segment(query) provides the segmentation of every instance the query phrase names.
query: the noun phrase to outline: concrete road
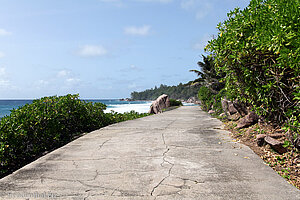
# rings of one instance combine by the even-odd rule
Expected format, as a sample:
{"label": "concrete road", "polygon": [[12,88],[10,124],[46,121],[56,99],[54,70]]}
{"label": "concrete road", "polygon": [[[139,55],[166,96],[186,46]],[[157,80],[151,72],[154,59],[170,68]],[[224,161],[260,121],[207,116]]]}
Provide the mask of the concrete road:
{"label": "concrete road", "polygon": [[284,199],[295,200],[300,198],[300,191],[288,183],[269,167],[255,154],[246,146],[233,142],[227,131],[222,130],[222,123],[203,112],[197,107],[181,107],[181,108],[160,114],[112,125],[88,134],[41,158],[10,175],[0,180],[0,198],[5,199],[77,199],[114,200],[125,199],[148,200],[197,199],[201,200],[212,199],[228,200],[239,199],[245,200],[250,199],[265,200]]}

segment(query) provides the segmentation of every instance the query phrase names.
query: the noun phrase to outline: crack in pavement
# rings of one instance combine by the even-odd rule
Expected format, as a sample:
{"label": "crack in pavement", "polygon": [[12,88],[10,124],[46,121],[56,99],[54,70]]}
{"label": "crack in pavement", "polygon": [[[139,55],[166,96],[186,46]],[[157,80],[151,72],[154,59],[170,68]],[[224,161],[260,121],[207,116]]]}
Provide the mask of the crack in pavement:
{"label": "crack in pavement", "polygon": [[170,178],[172,167],[173,169],[174,163],[170,168],[167,176],[162,179],[152,190],[151,192],[151,196],[153,196],[154,191],[161,185],[163,181],[167,179],[169,176]]}
{"label": "crack in pavement", "polygon": [[96,174],[93,179],[93,180],[97,180],[96,179],[99,175],[99,174],[98,170],[94,171],[96,172]]}
{"label": "crack in pavement", "polygon": [[105,193],[109,196],[110,196],[116,192],[116,191],[120,193],[122,195],[113,195],[116,196],[137,196],[142,197],[146,195],[138,194],[135,193],[137,192],[133,191],[120,190],[118,186],[118,188],[109,188],[98,185],[92,185],[82,182],[84,181],[77,180],[77,182],[78,182],[84,186],[86,187],[93,188],[101,189],[105,190],[102,192]]}
{"label": "crack in pavement", "polygon": [[106,143],[112,139],[111,137],[110,139],[109,139],[105,141],[101,144],[99,145],[98,150],[93,151],[91,155],[92,158],[99,150],[101,150],[105,143]]}
{"label": "crack in pavement", "polygon": [[75,161],[76,160],[72,160],[73,163],[72,163],[76,170],[78,167],[78,166]]}
{"label": "crack in pavement", "polygon": [[180,179],[184,181],[184,183],[187,181],[194,182],[196,184],[201,183],[205,183],[205,181],[200,181],[192,179],[186,178],[184,178],[176,176],[175,178],[176,178]]}
{"label": "crack in pavement", "polygon": [[[162,160],[163,160],[161,164],[160,164],[162,168],[165,162],[171,165],[171,166],[168,171],[168,175],[163,178],[156,186],[152,188],[152,190],[150,194],[151,194],[152,197],[155,191],[163,182],[164,181],[169,177],[170,177],[172,168],[174,167],[174,163],[172,163],[167,160],[166,159],[167,154],[170,150],[170,149],[166,143],[165,138],[165,136],[163,132],[162,131],[162,135],[161,133],[163,144],[164,144],[166,149],[163,153],[162,156]],[[170,127],[176,120],[173,121],[166,126],[166,129]]]}
{"label": "crack in pavement", "polygon": [[89,192],[87,196],[82,199],[85,200],[90,196]]}
{"label": "crack in pavement", "polygon": [[111,140],[112,139],[109,139],[105,141],[100,145],[99,144],[99,149],[97,150],[100,150],[103,146],[104,144]]}
{"label": "crack in pavement", "polygon": [[162,168],[163,166],[163,165],[165,162],[171,164],[172,166],[172,163],[171,163],[165,159],[166,155],[169,151],[171,149],[168,148],[163,154],[163,160],[161,164],[160,164]]}

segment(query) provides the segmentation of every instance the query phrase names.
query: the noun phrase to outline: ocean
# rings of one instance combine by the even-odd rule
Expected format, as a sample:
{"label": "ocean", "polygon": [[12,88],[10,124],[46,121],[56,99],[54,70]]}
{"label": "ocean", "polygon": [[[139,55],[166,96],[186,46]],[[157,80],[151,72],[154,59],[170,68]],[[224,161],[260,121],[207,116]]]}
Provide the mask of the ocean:
{"label": "ocean", "polygon": [[[150,101],[122,101],[115,99],[95,100],[89,100],[91,99],[85,101],[97,102],[99,102],[103,103],[107,105],[107,110],[106,108],[105,112],[110,112],[113,110],[120,113],[129,112],[133,110],[140,113],[145,113],[149,111],[151,103]],[[28,104],[32,103],[32,100],[0,100],[0,118],[10,114],[10,111],[15,108],[15,109],[26,104]]]}

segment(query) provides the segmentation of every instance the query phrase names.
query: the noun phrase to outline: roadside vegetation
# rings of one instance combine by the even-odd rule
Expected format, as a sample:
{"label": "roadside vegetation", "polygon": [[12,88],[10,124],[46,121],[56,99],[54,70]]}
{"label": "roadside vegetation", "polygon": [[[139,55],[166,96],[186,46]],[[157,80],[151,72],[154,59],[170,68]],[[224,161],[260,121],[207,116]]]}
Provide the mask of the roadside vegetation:
{"label": "roadside vegetation", "polygon": [[[300,23],[300,0],[251,0],[249,5],[244,10],[236,9],[228,13],[228,19],[217,26],[219,32],[208,44],[205,49],[209,56],[203,56],[203,62],[198,63],[200,70],[190,70],[200,76],[196,81],[200,86],[198,94],[202,109],[208,111],[214,115],[227,120],[227,127],[233,131],[234,136],[252,147],[266,162],[294,185],[300,188],[300,157],[299,153],[300,147],[300,89],[299,85],[300,81]],[[255,143],[259,134],[269,135],[273,134],[288,152],[282,153],[276,152],[272,145],[260,147]],[[258,118],[255,123],[239,129],[238,120],[244,116],[236,105],[246,109],[248,113],[254,111]],[[224,108],[223,100],[230,103],[239,111],[236,117],[229,116]]]}
{"label": "roadside vegetation", "polygon": [[79,95],[69,95],[63,96],[59,96],[46,97],[33,101],[32,104],[27,104],[17,109],[12,110],[10,115],[1,118],[0,125],[0,178],[23,166],[44,154],[59,147],[66,144],[84,133],[92,131],[111,124],[127,120],[130,120],[149,115],[150,114],[140,114],[133,111],[125,113],[118,113],[114,112],[108,113],[104,113],[106,106],[105,104],[88,102],[79,99]]}
{"label": "roadside vegetation", "polygon": [[164,94],[168,94],[169,98],[184,100],[188,100],[191,97],[197,97],[197,94],[200,86],[197,84],[192,84],[191,86],[192,80],[191,82],[184,84],[180,83],[179,85],[175,86],[169,86],[161,84],[159,87],[155,87],[141,92],[137,92],[135,91],[131,93],[131,99],[134,100],[153,100],[157,99],[160,95]]}
{"label": "roadside vegetation", "polygon": [[182,102],[174,99],[169,99],[170,101],[170,105],[171,107],[178,106],[183,106]]}

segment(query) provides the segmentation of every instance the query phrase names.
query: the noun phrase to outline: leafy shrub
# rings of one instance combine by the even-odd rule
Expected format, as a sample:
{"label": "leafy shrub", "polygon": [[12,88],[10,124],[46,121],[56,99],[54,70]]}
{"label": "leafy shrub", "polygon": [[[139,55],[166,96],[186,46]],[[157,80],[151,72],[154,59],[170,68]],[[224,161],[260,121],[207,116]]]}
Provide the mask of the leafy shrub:
{"label": "leafy shrub", "polygon": [[10,115],[1,119],[0,124],[0,177],[26,164],[44,152],[61,146],[67,143],[77,136],[84,132],[88,132],[116,122],[133,119],[145,116],[148,114],[140,114],[133,112],[121,114],[117,113],[104,113],[106,105],[99,103],[86,102],[79,99],[79,95],[67,95],[58,97],[56,96],[42,98],[38,100],[34,100],[31,104],[27,104],[17,109],[12,110]]}
{"label": "leafy shrub", "polygon": [[124,121],[131,120],[138,118],[145,117],[145,116],[149,116],[151,114],[145,113],[140,113],[133,111],[123,113],[119,113],[112,111],[110,113],[106,113],[106,116],[109,122],[109,124],[117,123],[120,122]]}
{"label": "leafy shrub", "polygon": [[225,89],[223,89],[217,92],[216,94],[211,91],[210,88],[206,87],[207,86],[202,86],[199,91],[198,96],[199,99],[201,103],[201,106],[204,111],[208,111],[211,109],[212,109],[217,113],[215,114],[219,114],[223,112],[223,110],[221,102],[222,98],[227,96],[227,93]]}
{"label": "leafy shrub", "polygon": [[211,52],[215,60],[217,66],[217,70],[226,74],[225,80],[227,90],[241,101],[249,103],[256,109],[259,114],[263,115],[270,120],[281,124],[285,122],[289,123],[293,129],[299,132],[299,98],[299,90],[300,40],[300,32],[299,28],[300,14],[300,0],[251,0],[249,6],[243,10],[236,9],[228,14],[229,19],[218,25],[219,33],[217,37],[211,40],[206,48],[207,51]]}
{"label": "leafy shrub", "polygon": [[169,99],[170,101],[170,106],[182,106],[183,105],[182,102],[174,99]]}
{"label": "leafy shrub", "polygon": [[213,103],[213,95],[211,91],[208,87],[204,86],[203,86],[201,87],[200,88],[198,94],[198,99],[200,100],[202,109],[206,111],[210,110]]}
{"label": "leafy shrub", "polygon": [[217,114],[221,114],[223,112],[222,103],[221,104],[222,98],[227,97],[228,97],[227,93],[225,89],[221,89],[223,90],[220,90],[217,94],[213,96],[213,106],[212,104],[213,109],[216,113]]}

